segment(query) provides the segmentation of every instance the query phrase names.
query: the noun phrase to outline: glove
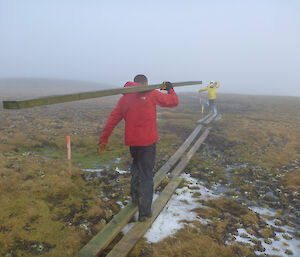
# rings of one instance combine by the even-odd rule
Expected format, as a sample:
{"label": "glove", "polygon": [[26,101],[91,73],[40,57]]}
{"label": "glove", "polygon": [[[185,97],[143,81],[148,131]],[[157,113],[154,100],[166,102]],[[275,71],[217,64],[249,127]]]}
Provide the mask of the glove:
{"label": "glove", "polygon": [[218,85],[216,84],[219,82],[215,82],[209,86],[211,87],[209,88],[213,88]]}
{"label": "glove", "polygon": [[167,81],[164,81],[162,84],[162,88],[161,86],[160,90],[164,90],[168,91],[173,88],[172,83]]}
{"label": "glove", "polygon": [[108,148],[108,144],[107,143],[103,143],[99,142],[97,147],[97,151],[99,155],[104,154],[102,153],[106,150],[107,152]]}

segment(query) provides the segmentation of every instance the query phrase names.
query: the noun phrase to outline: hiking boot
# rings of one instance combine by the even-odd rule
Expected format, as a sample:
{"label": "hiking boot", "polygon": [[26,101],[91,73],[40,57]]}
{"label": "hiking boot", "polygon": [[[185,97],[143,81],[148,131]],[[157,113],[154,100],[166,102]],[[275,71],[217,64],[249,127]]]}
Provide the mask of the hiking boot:
{"label": "hiking boot", "polygon": [[143,222],[152,217],[150,216],[140,216],[138,219],[139,222]]}
{"label": "hiking boot", "polygon": [[147,220],[147,219],[152,217],[152,210],[151,213],[148,215],[143,215],[139,216],[138,220],[139,222],[143,222],[143,221]]}

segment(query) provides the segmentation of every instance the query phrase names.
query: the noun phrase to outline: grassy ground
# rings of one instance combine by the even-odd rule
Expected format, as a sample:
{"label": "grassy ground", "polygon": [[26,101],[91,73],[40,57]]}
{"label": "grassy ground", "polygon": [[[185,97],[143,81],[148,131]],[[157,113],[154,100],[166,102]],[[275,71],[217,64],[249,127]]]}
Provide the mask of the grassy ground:
{"label": "grassy ground", "polygon": [[[205,146],[196,153],[186,170],[194,177],[201,180],[209,188],[218,183],[227,188],[225,196],[217,200],[202,202],[205,207],[195,210],[199,217],[206,220],[209,224],[205,225],[195,222],[186,225],[184,229],[156,244],[149,244],[142,239],[132,252],[130,256],[256,256],[255,252],[263,253],[265,249],[258,240],[252,241],[253,245],[245,244],[237,245],[234,241],[238,229],[243,228],[250,234],[269,243],[274,239],[279,241],[276,231],[266,223],[264,219],[274,220],[280,225],[289,225],[296,228],[295,238],[300,239],[300,227],[299,218],[300,210],[299,191],[300,187],[299,178],[300,154],[300,103],[299,98],[223,95],[219,99],[219,109],[223,116],[222,121],[215,123],[212,132],[206,142]],[[277,214],[272,218],[257,214],[244,206],[248,205],[264,207],[277,210]],[[286,254],[293,254],[288,248]],[[270,196],[270,192],[274,193],[274,199]],[[287,242],[285,247],[290,247]]]}
{"label": "grassy ground", "polygon": [[[123,144],[123,123],[119,123],[110,140],[110,150],[100,157],[95,153],[98,137],[110,112],[119,97],[111,97],[99,99],[17,111],[0,111],[0,244],[0,256],[72,256],[120,210],[119,201],[125,203],[129,192],[129,174],[118,174],[114,168],[129,170],[131,160],[127,148]],[[295,190],[299,190],[299,172],[296,161],[300,159],[300,103],[299,98],[222,95],[219,99],[219,107],[224,119],[216,124],[204,147],[198,151],[186,170],[209,186],[217,181],[239,190],[243,196],[249,191],[249,199],[257,197],[257,188],[249,186],[245,181],[253,179],[272,181],[275,187],[285,191],[288,195],[280,197],[281,208],[292,205],[296,214],[297,207],[290,196]],[[235,204],[242,206],[242,201],[226,202],[232,200],[224,199],[220,202],[208,203],[210,210],[194,210],[201,215],[213,220],[209,227],[196,223],[178,232],[173,238],[168,238],[157,244],[149,245],[143,239],[132,252],[131,256],[198,256],[199,251],[205,256],[253,256],[253,249],[236,245],[225,245],[223,241],[228,239],[229,230],[237,230],[234,224],[243,219],[244,225],[252,229],[247,222],[260,223],[260,219],[245,207],[240,207],[242,212],[231,213],[223,209]],[[198,97],[183,93],[180,97],[180,106],[174,109],[158,109],[160,139],[158,146],[156,170],[171,156],[193,129],[197,120],[201,117]],[[229,165],[238,165],[248,163],[248,167],[231,171],[243,176],[245,180],[233,179],[227,182],[224,170]],[[72,169],[66,163],[66,135],[71,135],[72,145]],[[102,168],[101,178],[96,175],[87,177],[82,168]]]}

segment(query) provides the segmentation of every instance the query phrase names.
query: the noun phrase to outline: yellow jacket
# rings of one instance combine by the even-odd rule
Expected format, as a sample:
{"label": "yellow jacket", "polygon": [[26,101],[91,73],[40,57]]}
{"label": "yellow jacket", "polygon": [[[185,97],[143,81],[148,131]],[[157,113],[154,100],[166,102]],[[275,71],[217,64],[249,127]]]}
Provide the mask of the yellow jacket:
{"label": "yellow jacket", "polygon": [[219,83],[218,81],[216,85],[212,87],[208,86],[199,90],[199,94],[200,93],[204,91],[208,90],[208,99],[211,100],[216,99],[216,88],[219,88]]}

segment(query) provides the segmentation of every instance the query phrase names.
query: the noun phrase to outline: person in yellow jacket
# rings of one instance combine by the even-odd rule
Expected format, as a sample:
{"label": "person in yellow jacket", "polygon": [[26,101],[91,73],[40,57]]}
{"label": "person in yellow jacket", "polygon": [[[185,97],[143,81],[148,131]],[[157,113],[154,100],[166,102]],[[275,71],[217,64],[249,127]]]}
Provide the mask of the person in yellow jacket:
{"label": "person in yellow jacket", "polygon": [[211,113],[212,112],[217,113],[216,103],[216,89],[219,88],[219,82],[216,82],[210,81],[209,85],[206,87],[199,90],[199,93],[203,92],[207,90],[208,92],[209,108]]}

